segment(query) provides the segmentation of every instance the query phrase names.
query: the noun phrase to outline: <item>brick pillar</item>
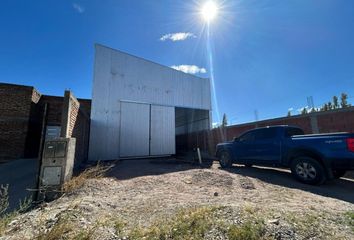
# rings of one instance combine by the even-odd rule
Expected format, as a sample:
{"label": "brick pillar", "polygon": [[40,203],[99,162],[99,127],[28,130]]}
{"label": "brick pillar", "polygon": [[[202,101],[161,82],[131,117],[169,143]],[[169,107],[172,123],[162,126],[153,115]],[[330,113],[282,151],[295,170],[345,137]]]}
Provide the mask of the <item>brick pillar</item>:
{"label": "brick pillar", "polygon": [[319,133],[319,129],[318,125],[317,114],[311,114],[310,119],[311,126],[312,132],[313,133],[315,134]]}
{"label": "brick pillar", "polygon": [[64,94],[64,98],[62,115],[61,126],[61,137],[72,137],[72,134],[73,130],[77,117],[80,105],[80,104],[71,91],[66,90]]}
{"label": "brick pillar", "polygon": [[70,116],[70,110],[71,106],[70,101],[70,95],[71,95],[70,91],[65,90],[63,104],[62,116],[61,125],[61,137],[68,137],[69,122]]}

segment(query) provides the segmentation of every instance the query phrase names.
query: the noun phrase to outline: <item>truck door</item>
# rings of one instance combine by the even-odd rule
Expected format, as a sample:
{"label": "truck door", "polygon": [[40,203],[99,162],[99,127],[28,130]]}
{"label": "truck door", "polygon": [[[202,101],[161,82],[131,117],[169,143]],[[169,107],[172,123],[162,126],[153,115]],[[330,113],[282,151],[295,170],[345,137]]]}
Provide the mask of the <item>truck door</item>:
{"label": "truck door", "polygon": [[244,134],[238,138],[234,145],[234,154],[236,157],[238,162],[241,163],[245,163],[250,161],[248,160],[254,160],[255,156],[254,157],[255,152],[253,151],[255,142],[256,132],[255,131],[251,131]]}
{"label": "truck door", "polygon": [[280,161],[281,149],[281,142],[279,137],[278,136],[278,128],[263,128],[265,129],[260,129],[256,131],[256,134],[255,139],[252,145],[252,149],[249,150],[253,160],[260,163],[269,164],[277,163]]}

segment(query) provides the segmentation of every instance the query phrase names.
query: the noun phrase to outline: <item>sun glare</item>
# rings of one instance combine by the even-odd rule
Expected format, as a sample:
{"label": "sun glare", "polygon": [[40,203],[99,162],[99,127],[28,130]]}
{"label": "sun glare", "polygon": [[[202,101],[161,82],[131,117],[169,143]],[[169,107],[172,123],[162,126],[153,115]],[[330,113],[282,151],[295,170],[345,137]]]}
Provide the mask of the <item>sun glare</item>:
{"label": "sun glare", "polygon": [[210,22],[211,21],[216,17],[218,11],[218,7],[213,1],[209,1],[205,3],[201,10],[201,14],[203,18],[206,22]]}

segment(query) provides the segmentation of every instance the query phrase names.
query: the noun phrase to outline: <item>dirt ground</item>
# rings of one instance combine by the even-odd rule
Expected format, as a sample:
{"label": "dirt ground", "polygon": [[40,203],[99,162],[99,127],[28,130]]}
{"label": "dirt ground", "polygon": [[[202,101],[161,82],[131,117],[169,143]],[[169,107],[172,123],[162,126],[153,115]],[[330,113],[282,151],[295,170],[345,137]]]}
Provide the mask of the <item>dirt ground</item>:
{"label": "dirt ground", "polygon": [[[3,239],[29,239],[44,227],[49,228],[63,211],[78,210],[76,221],[85,229],[99,219],[114,217],[118,217],[129,226],[148,226],[163,217],[172,216],[178,209],[202,206],[222,206],[235,213],[241,209],[262,215],[267,223],[276,219],[276,228],[284,228],[289,225],[293,226],[278,234],[276,239],[354,239],[354,230],[348,225],[344,224],[344,214],[354,211],[354,179],[344,178],[329,182],[322,186],[310,186],[295,181],[287,170],[259,167],[248,168],[241,166],[235,166],[227,170],[220,169],[218,163],[214,163],[211,168],[201,168],[197,166],[180,162],[176,160],[158,159],[148,160],[129,160],[117,162],[104,179],[90,179],[83,188],[72,194],[67,195],[38,209],[33,210],[17,218],[12,222]],[[305,216],[315,216],[325,230],[313,229],[320,232],[311,237],[295,233],[296,224],[294,219],[303,218],[306,223]],[[118,239],[112,230],[100,234],[100,239]],[[232,214],[225,217],[232,220],[236,215]]]}

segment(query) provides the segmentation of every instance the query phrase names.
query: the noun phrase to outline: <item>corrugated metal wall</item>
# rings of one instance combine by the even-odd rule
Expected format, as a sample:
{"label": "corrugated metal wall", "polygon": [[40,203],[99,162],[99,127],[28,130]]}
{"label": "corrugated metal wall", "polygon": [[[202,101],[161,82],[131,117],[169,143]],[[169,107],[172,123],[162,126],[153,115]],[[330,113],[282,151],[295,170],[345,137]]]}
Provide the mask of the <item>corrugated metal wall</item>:
{"label": "corrugated metal wall", "polygon": [[150,151],[150,155],[160,155],[175,154],[175,108],[171,107],[159,106],[151,105],[151,120],[150,124],[151,134]]}
{"label": "corrugated metal wall", "polygon": [[209,80],[201,78],[172,69],[116,50],[99,45],[96,46],[92,100],[90,140],[89,159],[93,160],[116,159],[121,155],[119,151],[120,145],[121,114],[120,101],[129,101],[174,107],[176,106],[181,107],[210,110],[211,108],[210,87]]}
{"label": "corrugated metal wall", "polygon": [[150,135],[150,105],[146,104],[142,104],[125,102],[121,102],[121,114],[120,137],[120,157],[148,156],[150,149],[149,143]]}

